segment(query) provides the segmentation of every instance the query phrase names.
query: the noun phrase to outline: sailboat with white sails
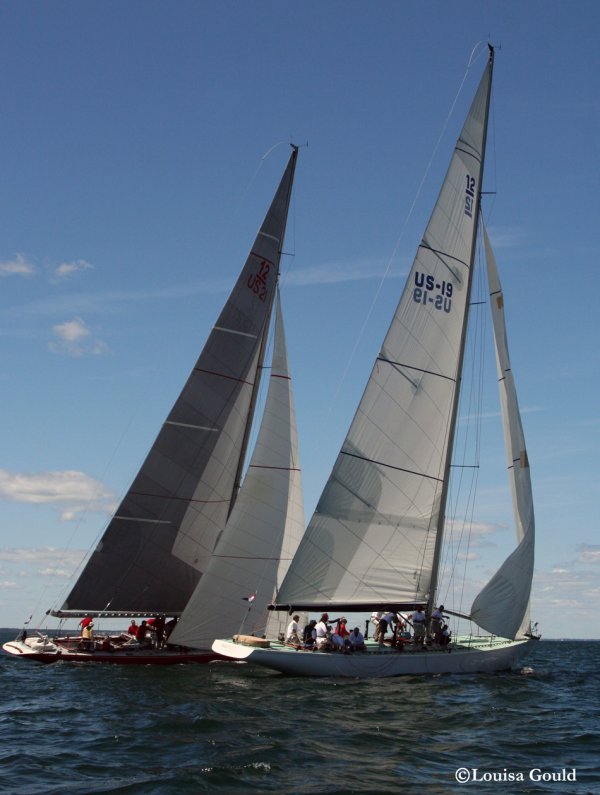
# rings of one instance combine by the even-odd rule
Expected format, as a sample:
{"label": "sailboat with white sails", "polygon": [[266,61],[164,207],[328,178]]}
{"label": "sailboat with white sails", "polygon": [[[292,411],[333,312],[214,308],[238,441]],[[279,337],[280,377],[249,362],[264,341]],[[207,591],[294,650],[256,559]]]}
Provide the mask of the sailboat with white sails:
{"label": "sailboat with white sails", "polygon": [[[455,147],[450,164],[399,303],[347,435],[315,511],[272,607],[277,610],[306,610],[336,614],[371,611],[423,611],[430,621],[437,599],[453,449],[455,438],[474,270],[494,56],[491,46],[489,59]],[[529,467],[514,384],[510,368],[501,289],[496,267],[486,235],[487,260],[504,429],[517,532],[517,546],[462,616],[480,628],[447,644],[395,643],[387,645],[367,640],[365,650],[348,653],[292,648],[270,640],[267,648],[254,648],[232,639],[216,640],[212,648],[220,654],[295,675],[342,676],[360,677],[492,671],[514,668],[534,641],[529,628],[529,607],[534,555],[534,519]]]}
{"label": "sailboat with white sails", "polygon": [[[178,619],[167,645],[151,648],[126,635],[83,640],[79,634],[51,638],[38,632],[3,645],[5,651],[16,656],[46,662],[61,660],[131,664],[168,664],[186,662],[208,662],[218,657],[210,648],[218,627],[229,632],[252,631],[263,634],[272,615],[266,609],[282,580],[304,530],[302,491],[293,400],[277,283],[298,149],[294,146],[278,188],[239,277],[191,373],[134,480],[62,606],[50,614],[62,618],[110,618]],[[274,308],[276,317],[269,387],[253,456],[240,488],[267,347],[271,316]]]}

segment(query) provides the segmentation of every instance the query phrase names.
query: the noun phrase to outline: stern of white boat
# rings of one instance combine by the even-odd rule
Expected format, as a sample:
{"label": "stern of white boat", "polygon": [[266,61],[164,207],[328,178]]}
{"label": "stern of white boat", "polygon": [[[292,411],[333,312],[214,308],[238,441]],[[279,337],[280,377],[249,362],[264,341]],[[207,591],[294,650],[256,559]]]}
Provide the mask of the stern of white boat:
{"label": "stern of white boat", "polygon": [[260,647],[255,644],[250,645],[241,640],[229,639],[216,639],[212,645],[212,650],[217,653],[225,657],[240,660],[246,660]]}

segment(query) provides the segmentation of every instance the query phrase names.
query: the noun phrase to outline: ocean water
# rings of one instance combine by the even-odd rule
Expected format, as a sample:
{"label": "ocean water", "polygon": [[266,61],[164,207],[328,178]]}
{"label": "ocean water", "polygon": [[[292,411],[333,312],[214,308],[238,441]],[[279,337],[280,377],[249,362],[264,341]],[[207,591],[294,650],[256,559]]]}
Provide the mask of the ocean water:
{"label": "ocean water", "polygon": [[[541,641],[520,671],[499,674],[370,680],[300,679],[234,663],[164,667],[110,666],[61,663],[45,666],[0,655],[0,793],[48,795],[107,793],[417,793],[600,793],[600,642]],[[3,632],[2,643],[17,633]]]}

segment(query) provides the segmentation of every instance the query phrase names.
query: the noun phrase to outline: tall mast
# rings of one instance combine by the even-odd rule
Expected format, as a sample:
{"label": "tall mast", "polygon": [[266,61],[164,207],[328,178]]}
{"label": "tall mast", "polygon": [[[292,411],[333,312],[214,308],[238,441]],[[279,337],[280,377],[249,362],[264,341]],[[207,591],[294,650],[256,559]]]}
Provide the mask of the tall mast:
{"label": "tall mast", "polygon": [[478,189],[476,193],[476,206],[473,215],[474,219],[472,237],[467,288],[466,309],[461,338],[455,393],[450,423],[448,446],[448,452],[443,481],[430,585],[430,593],[427,605],[427,611],[430,615],[435,605],[444,530],[446,507],[448,495],[452,458],[456,429],[465,353],[467,330],[469,319],[475,253],[484,169],[491,89],[494,59],[494,48],[489,44],[489,59],[488,64],[489,72],[481,157],[481,164]]}
{"label": "tall mast", "polygon": [[266,351],[272,311],[279,275],[279,268],[285,236],[293,183],[294,179],[298,150],[298,146],[291,144],[292,152],[289,165],[291,172],[289,180],[285,207],[283,229],[278,248],[276,266],[276,283],[269,298],[269,307],[266,318],[259,354],[257,371],[253,386],[240,453],[229,510],[230,515],[236,500],[241,484],[243,471],[248,448],[254,415],[256,407]]}

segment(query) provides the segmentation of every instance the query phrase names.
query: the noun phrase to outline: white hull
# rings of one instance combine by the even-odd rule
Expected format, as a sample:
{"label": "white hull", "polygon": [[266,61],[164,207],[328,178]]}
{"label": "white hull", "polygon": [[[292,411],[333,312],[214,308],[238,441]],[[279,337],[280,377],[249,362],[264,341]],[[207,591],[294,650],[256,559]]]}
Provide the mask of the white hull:
{"label": "white hull", "polygon": [[60,649],[51,641],[47,638],[33,638],[25,640],[17,640],[6,642],[2,647],[3,651],[8,654],[26,659],[47,663],[57,661],[60,656]]}
{"label": "white hull", "polygon": [[465,673],[494,672],[516,668],[535,641],[531,639],[513,641],[494,638],[464,638],[454,644],[450,649],[400,652],[392,648],[369,643],[366,652],[345,653],[298,650],[274,643],[268,648],[258,648],[229,640],[216,640],[212,647],[214,651],[223,656],[273,669],[289,675],[369,678],[411,675],[461,674]]}

